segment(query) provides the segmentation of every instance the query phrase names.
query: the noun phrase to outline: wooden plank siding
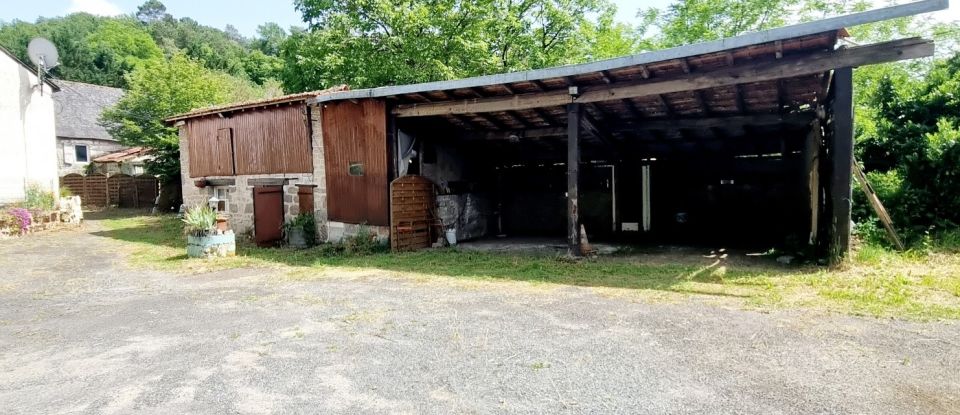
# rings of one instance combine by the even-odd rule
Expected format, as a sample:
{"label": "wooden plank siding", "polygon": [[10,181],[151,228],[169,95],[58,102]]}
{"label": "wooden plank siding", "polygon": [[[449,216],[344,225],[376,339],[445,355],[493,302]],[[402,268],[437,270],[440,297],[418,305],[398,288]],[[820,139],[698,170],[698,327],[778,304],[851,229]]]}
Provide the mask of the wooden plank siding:
{"label": "wooden plank siding", "polygon": [[[389,225],[388,193],[389,187],[386,136],[386,117],[385,102],[377,100],[363,100],[354,102],[344,101],[325,103],[322,110],[322,121],[327,189],[328,216],[330,220],[348,223],[384,226]],[[362,175],[356,167],[359,163]],[[355,166],[351,173],[351,165]]]}
{"label": "wooden plank siding", "polygon": [[281,107],[260,109],[238,113],[226,118],[211,116],[188,120],[186,125],[190,157],[190,177],[293,173],[309,173],[313,172],[310,138],[304,105],[291,105]]}

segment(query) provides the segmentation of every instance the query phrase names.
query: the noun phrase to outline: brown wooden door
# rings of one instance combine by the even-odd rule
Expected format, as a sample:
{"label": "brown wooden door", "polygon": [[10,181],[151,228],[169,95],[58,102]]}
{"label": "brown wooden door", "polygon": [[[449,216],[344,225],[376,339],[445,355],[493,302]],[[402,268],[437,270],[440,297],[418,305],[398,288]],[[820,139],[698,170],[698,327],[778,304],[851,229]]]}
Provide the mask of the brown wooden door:
{"label": "brown wooden door", "polygon": [[282,238],[283,214],[283,186],[259,186],[254,188],[254,233],[255,241],[258,246],[273,246],[279,244]]}

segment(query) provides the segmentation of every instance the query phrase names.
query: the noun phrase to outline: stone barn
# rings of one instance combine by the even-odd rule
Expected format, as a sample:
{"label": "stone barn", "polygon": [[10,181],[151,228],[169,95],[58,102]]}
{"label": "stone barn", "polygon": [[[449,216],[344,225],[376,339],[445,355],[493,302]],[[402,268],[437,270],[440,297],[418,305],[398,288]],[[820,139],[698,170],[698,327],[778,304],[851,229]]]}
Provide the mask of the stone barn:
{"label": "stone barn", "polygon": [[[271,215],[287,218],[312,206],[323,239],[336,240],[366,223],[396,243],[408,234],[424,247],[449,228],[462,240],[535,236],[563,241],[572,255],[580,255],[583,230],[594,240],[757,247],[789,246],[816,250],[821,255],[839,261],[848,249],[850,228],[851,164],[853,160],[853,70],[860,66],[932,56],[933,41],[913,38],[863,45],[845,41],[848,27],[944,9],[946,0],[928,0],[698,44],[582,64],[456,80],[358,90],[337,90],[199,111],[170,119],[181,126],[184,197],[191,204],[224,197],[235,226],[259,229],[257,192],[274,191],[280,196]],[[396,180],[406,176],[422,176],[431,186]]]}

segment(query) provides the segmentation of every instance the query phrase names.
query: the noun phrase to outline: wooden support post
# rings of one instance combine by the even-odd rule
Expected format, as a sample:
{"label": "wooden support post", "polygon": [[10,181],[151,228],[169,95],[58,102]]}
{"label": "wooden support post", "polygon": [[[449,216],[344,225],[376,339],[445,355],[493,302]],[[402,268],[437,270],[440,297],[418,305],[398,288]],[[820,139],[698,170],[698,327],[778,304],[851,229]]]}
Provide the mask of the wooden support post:
{"label": "wooden support post", "polygon": [[820,120],[816,119],[810,125],[811,130],[806,139],[804,150],[804,177],[806,181],[807,189],[809,224],[808,241],[809,245],[816,245],[818,240],[820,205],[820,161],[822,134]]}
{"label": "wooden support post", "polygon": [[568,238],[568,254],[575,257],[582,256],[580,241],[580,225],[578,203],[579,167],[580,156],[579,141],[581,115],[582,111],[579,103],[569,103],[567,107],[568,123],[567,130],[567,172]]}
{"label": "wooden support post", "polygon": [[829,243],[829,258],[831,264],[837,264],[843,261],[849,250],[851,214],[851,202],[852,190],[851,181],[852,173],[854,128],[852,68],[848,67],[834,70],[834,92],[831,110],[833,119],[832,126],[833,132],[829,146],[832,171],[831,178],[831,205],[832,209],[830,226],[831,232]]}

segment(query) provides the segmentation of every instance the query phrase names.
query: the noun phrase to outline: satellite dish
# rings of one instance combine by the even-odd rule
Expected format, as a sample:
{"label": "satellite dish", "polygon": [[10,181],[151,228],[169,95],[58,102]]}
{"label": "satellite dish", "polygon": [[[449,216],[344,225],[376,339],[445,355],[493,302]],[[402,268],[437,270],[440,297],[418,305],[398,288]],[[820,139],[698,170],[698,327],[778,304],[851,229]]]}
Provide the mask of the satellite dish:
{"label": "satellite dish", "polygon": [[33,38],[28,45],[28,55],[32,63],[33,63],[45,71],[56,67],[59,63],[59,55],[56,46],[50,41],[44,38]]}
{"label": "satellite dish", "polygon": [[55,67],[59,64],[59,55],[56,46],[50,41],[44,38],[33,38],[28,45],[28,55],[32,63],[37,64],[38,87],[39,85],[41,96],[43,93],[43,88],[44,78],[47,71]]}

